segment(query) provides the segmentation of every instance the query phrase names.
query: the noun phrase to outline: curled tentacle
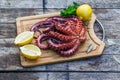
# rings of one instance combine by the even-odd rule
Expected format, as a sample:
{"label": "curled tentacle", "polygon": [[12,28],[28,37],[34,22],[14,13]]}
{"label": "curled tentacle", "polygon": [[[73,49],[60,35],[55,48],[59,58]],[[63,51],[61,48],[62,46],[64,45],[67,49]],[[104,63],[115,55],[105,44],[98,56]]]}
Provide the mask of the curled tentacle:
{"label": "curled tentacle", "polygon": [[53,20],[61,22],[65,22],[66,20],[66,18],[65,17],[57,16],[52,16],[54,17],[50,17],[46,20],[48,21],[52,21]]}
{"label": "curled tentacle", "polygon": [[57,32],[50,31],[49,33],[46,33],[47,36],[52,37],[58,39],[62,41],[70,41],[74,39],[75,37],[73,36],[69,36],[61,34]]}
{"label": "curled tentacle", "polygon": [[45,29],[41,32],[45,34],[46,33],[47,33],[52,30],[53,27],[49,27]]}
{"label": "curled tentacle", "polygon": [[82,21],[81,20],[80,18],[75,16],[71,16],[70,18],[69,16],[69,20],[71,20],[75,22],[79,21],[78,20]]}
{"label": "curled tentacle", "polygon": [[40,28],[45,27],[49,27],[54,26],[54,23],[53,23],[49,21],[41,21],[35,24],[31,27],[30,31],[36,31]]}
{"label": "curled tentacle", "polygon": [[75,50],[76,52],[79,47],[80,43],[79,39],[78,41],[77,39],[76,43],[71,49],[60,51],[59,54],[63,56],[70,56],[74,54],[75,52]]}
{"label": "curled tentacle", "polygon": [[80,42],[85,42],[86,38],[85,35],[80,37]]}
{"label": "curled tentacle", "polygon": [[76,25],[75,29],[77,34],[79,34],[81,31],[83,26],[82,25],[82,21],[78,19],[76,22],[76,23],[75,27]]}
{"label": "curled tentacle", "polygon": [[84,27],[82,27],[82,29],[79,35],[82,36],[84,36],[86,31],[86,28]]}
{"label": "curled tentacle", "polygon": [[51,40],[50,38],[47,42],[50,48],[54,50],[58,50],[58,51],[67,49],[73,47],[76,42],[76,40],[73,40],[70,42],[63,43],[59,44],[55,44],[55,43],[51,41]]}
{"label": "curled tentacle", "polygon": [[[73,20],[68,20],[67,24],[70,28],[75,34],[77,33],[76,26],[76,22],[72,21]],[[78,28],[78,30],[79,30],[79,29]]]}
{"label": "curled tentacle", "polygon": [[60,44],[64,42],[53,38],[51,38],[51,41],[56,44]]}
{"label": "curled tentacle", "polygon": [[57,25],[59,26],[55,26],[56,29],[61,32],[68,35],[75,35],[75,33],[69,28],[63,26]]}
{"label": "curled tentacle", "polygon": [[86,29],[87,28],[83,27],[80,33],[80,37],[81,35],[80,40],[81,42],[85,42],[86,38],[85,33],[86,33]]}
{"label": "curled tentacle", "polygon": [[42,42],[48,38],[45,34],[41,34],[36,41],[37,41],[37,46],[42,49],[48,49],[48,45],[42,44]]}

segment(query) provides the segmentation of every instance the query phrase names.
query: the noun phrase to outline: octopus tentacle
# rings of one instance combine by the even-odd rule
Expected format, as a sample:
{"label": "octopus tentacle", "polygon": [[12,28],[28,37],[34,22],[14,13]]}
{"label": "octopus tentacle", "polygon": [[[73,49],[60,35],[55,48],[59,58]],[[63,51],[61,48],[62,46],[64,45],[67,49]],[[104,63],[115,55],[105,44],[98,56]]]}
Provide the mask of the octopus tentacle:
{"label": "octopus tentacle", "polygon": [[44,33],[44,34],[50,32],[48,31],[52,30],[53,27],[47,27],[46,29],[41,32]]}
{"label": "octopus tentacle", "polygon": [[56,21],[65,22],[66,21],[65,17],[57,16],[53,16],[55,17],[50,17],[46,20],[49,21],[54,21],[52,20]]}
{"label": "octopus tentacle", "polygon": [[41,34],[36,41],[37,41],[37,46],[42,49],[48,49],[48,45],[42,44],[42,41],[45,41],[43,39],[47,40],[45,39],[48,37],[44,34]]}
{"label": "octopus tentacle", "polygon": [[53,26],[55,25],[51,22],[49,21],[41,21],[35,24],[31,27],[30,31],[35,31],[42,27],[46,27],[44,28]]}
{"label": "octopus tentacle", "polygon": [[70,29],[74,32],[76,32],[75,27],[75,25],[73,21],[72,20],[68,20],[67,23],[68,26],[70,26]]}
{"label": "octopus tentacle", "polygon": [[87,28],[83,27],[80,33],[80,37],[81,35],[80,40],[81,42],[85,42],[86,38],[85,35],[86,29]]}
{"label": "octopus tentacle", "polygon": [[51,38],[50,38],[52,42],[56,44],[60,44],[64,42],[57,39]]}
{"label": "octopus tentacle", "polygon": [[79,34],[81,32],[82,28],[82,21],[78,20],[77,20],[75,29],[77,34]]}
{"label": "octopus tentacle", "polygon": [[84,36],[86,31],[86,28],[84,27],[82,27],[82,29],[79,35],[82,36]]}
{"label": "octopus tentacle", "polygon": [[75,33],[69,28],[63,26],[63,27],[59,25],[54,27],[56,28],[56,29],[61,32],[68,35],[75,35]]}
{"label": "octopus tentacle", "polygon": [[[82,26],[82,21],[78,18],[73,18],[74,22],[73,21],[70,23],[68,24],[71,24],[71,29],[77,34],[79,34],[80,30],[81,32]],[[72,24],[72,22],[73,22],[73,23]]]}
{"label": "octopus tentacle", "polygon": [[85,42],[86,38],[85,35],[83,36],[81,36],[80,39],[81,42]]}
{"label": "octopus tentacle", "polygon": [[81,41],[77,40],[75,45],[70,49],[61,51],[58,53],[61,54],[63,56],[69,56],[73,55],[75,51],[79,48],[80,42]]}
{"label": "octopus tentacle", "polygon": [[76,37],[72,36],[69,36],[61,34],[57,32],[49,31],[51,32],[46,33],[47,36],[52,37],[58,39],[62,41],[70,41],[74,39]]}
{"label": "octopus tentacle", "polygon": [[51,39],[47,40],[47,42],[50,48],[55,50],[59,50],[57,51],[62,50],[63,50],[73,47],[76,42],[76,40],[71,40],[73,41],[69,42],[59,44],[55,44],[55,43],[51,41]]}

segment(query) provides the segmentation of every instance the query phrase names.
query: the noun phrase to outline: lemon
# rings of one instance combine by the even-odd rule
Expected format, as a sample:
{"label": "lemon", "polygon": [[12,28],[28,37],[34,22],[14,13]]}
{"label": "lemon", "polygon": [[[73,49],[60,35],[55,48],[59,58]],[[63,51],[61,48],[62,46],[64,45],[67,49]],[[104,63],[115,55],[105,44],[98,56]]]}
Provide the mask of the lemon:
{"label": "lemon", "polygon": [[79,6],[76,11],[76,15],[84,21],[85,21],[89,20],[92,14],[92,9],[90,5],[87,4],[83,4]]}
{"label": "lemon", "polygon": [[23,32],[18,35],[17,36],[15,39],[14,43],[17,45],[21,46],[32,42],[34,34],[34,32],[26,31],[24,32]]}
{"label": "lemon", "polygon": [[26,45],[25,45],[21,47],[20,48],[21,52],[23,56],[29,59],[36,59],[40,57],[41,55],[41,50],[36,46],[32,44],[28,44]]}

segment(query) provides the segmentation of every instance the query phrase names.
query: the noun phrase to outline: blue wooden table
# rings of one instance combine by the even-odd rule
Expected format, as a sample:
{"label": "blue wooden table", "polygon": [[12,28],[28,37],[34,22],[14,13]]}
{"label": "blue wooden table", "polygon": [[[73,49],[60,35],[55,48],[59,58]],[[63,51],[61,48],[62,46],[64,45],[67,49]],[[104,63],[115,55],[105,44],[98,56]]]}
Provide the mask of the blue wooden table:
{"label": "blue wooden table", "polygon": [[[70,0],[0,0],[0,80],[120,80],[120,65],[119,63],[115,61],[114,56],[118,59],[120,59],[120,0]],[[97,57],[93,58],[85,59],[74,61],[61,63],[46,65],[28,68],[25,68],[21,66],[20,62],[19,51],[18,47],[15,46],[13,42],[17,34],[16,31],[16,24],[15,19],[19,17],[48,13],[57,12],[61,10],[67,6],[73,3],[73,1],[75,1],[81,4],[83,3],[87,3],[91,5],[93,9],[93,11],[96,15],[97,17],[103,25],[105,29],[106,33],[106,40],[105,38],[106,47],[104,51],[102,56]],[[97,36],[101,37],[102,35],[97,28],[96,31]]]}

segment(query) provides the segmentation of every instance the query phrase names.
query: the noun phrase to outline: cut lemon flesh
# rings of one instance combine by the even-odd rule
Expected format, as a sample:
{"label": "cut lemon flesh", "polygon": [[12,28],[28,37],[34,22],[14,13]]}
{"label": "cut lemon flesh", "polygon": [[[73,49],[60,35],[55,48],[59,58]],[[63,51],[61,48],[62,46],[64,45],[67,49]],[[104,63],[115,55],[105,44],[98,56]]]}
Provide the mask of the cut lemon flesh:
{"label": "cut lemon flesh", "polygon": [[34,36],[34,32],[28,31],[24,31],[26,32],[23,32],[18,35],[17,36],[15,39],[14,43],[17,45],[20,45],[21,46],[32,42]]}
{"label": "cut lemon flesh", "polygon": [[20,48],[21,52],[23,56],[29,59],[36,59],[40,57],[41,55],[41,50],[36,46],[32,44],[27,44],[29,45],[25,45],[21,47]]}

